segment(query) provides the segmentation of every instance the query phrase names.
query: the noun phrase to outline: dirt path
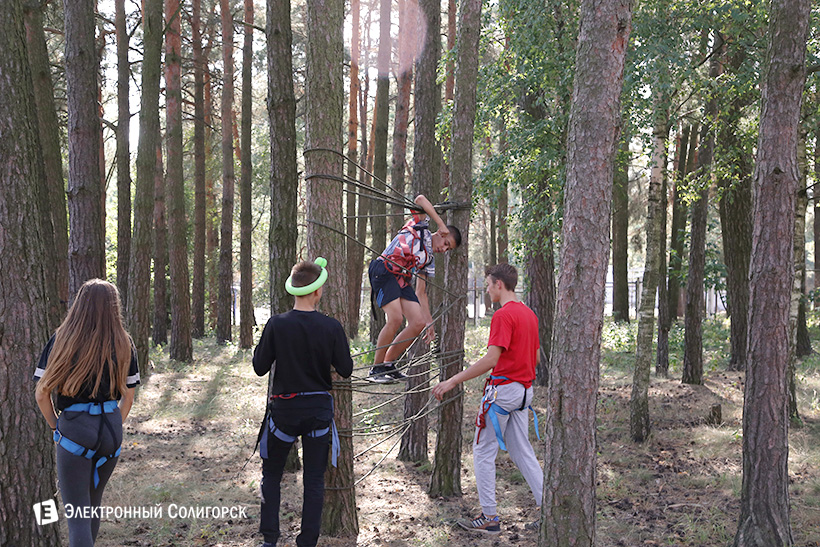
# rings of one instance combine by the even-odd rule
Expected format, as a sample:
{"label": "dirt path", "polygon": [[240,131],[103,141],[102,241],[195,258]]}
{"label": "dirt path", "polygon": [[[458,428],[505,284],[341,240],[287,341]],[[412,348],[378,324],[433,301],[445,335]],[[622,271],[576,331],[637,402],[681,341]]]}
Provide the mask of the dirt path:
{"label": "dirt path", "polygon": [[[195,365],[184,367],[161,362],[141,391],[127,426],[121,460],[107,490],[103,504],[114,507],[142,507],[162,511],[162,518],[105,517],[97,544],[101,546],[258,546],[258,487],[261,473],[258,453],[242,469],[254,446],[265,397],[265,381],[252,374],[249,354],[197,342]],[[741,440],[742,374],[711,374],[705,386],[684,386],[674,380],[653,379],[650,395],[653,435],[645,445],[635,445],[628,440],[629,381],[626,372],[604,367],[599,399],[598,526],[598,546],[725,546],[732,541],[738,513],[741,478]],[[511,547],[536,545],[536,534],[523,526],[539,517],[525,482],[506,454],[499,455],[497,491],[504,532],[496,537],[477,536],[456,528],[455,521],[478,514],[469,443],[472,438],[472,423],[481,385],[475,380],[466,386],[461,499],[430,499],[426,493],[431,464],[406,464],[395,459],[395,450],[357,488],[360,533],[356,540],[321,537],[320,545],[328,547],[383,546]],[[804,409],[805,426],[791,432],[792,521],[796,546],[820,547],[820,406],[816,402]],[[298,532],[301,503],[300,474],[287,474],[283,482],[282,511],[283,545],[291,547]],[[357,478],[368,472],[391,445],[390,441],[355,462]],[[181,518],[186,510],[207,507],[234,508],[234,515]],[[713,402],[722,404],[724,424],[707,427],[703,421]],[[353,404],[362,409],[385,397],[356,393]],[[399,417],[400,403],[373,418],[374,424]],[[811,401],[811,389],[820,390],[820,373],[805,378],[807,400]],[[534,407],[543,418],[544,393],[539,387]],[[431,423],[429,455],[433,456],[436,425]],[[357,452],[373,439],[356,439]],[[536,452],[543,455],[543,442]]]}

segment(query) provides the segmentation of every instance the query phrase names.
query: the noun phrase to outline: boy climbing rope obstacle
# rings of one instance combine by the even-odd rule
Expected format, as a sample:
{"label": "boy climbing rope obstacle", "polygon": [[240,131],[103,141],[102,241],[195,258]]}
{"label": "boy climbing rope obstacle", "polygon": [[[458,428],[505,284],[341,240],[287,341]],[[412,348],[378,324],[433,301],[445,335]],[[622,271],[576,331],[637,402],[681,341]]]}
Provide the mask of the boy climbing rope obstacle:
{"label": "boy climbing rope obstacle", "polygon": [[[447,252],[459,246],[461,242],[461,232],[454,226],[446,226],[432,204],[424,195],[418,195],[413,202],[421,208],[428,218],[424,218],[418,212],[406,223],[380,256],[371,261],[368,271],[372,289],[373,302],[383,310],[386,316],[386,323],[379,334],[373,364],[367,380],[378,383],[390,383],[407,378],[402,372],[396,369],[395,362],[419,334],[427,328],[423,338],[429,342],[435,338],[435,331],[426,290],[427,279],[435,274],[433,254]],[[429,220],[435,221],[439,231],[430,233]],[[404,317],[407,321],[406,327],[396,336]],[[415,291],[411,283],[414,273],[417,280]]]}
{"label": "boy climbing rope obstacle", "polygon": [[[543,489],[543,472],[528,438],[529,414],[533,392],[532,388],[539,349],[538,320],[532,310],[518,300],[514,291],[517,281],[517,271],[513,266],[503,263],[486,269],[487,292],[493,303],[500,302],[502,307],[493,314],[486,355],[464,370],[433,387],[433,394],[440,402],[446,393],[461,383],[491,371],[485,383],[484,395],[476,422],[476,431],[473,446],[473,462],[482,514],[473,520],[458,523],[461,527],[471,531],[493,534],[500,533],[500,521],[498,516],[495,492],[495,461],[499,447],[507,450],[531,489],[536,505],[540,507]],[[535,418],[536,435],[539,429]]]}

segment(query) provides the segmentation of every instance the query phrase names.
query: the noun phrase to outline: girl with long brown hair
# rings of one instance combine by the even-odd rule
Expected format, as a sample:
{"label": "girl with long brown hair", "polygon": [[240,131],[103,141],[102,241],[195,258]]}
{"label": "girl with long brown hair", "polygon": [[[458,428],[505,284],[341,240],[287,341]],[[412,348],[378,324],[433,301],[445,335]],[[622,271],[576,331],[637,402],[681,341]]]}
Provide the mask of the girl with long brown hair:
{"label": "girl with long brown hair", "polygon": [[100,506],[103,490],[117,462],[122,441],[122,425],[133,404],[136,385],[140,383],[135,347],[122,323],[119,295],[115,285],[99,279],[91,279],[80,288],[66,317],[44,349],[34,374],[36,384],[35,397],[39,408],[52,430],[57,452],[57,468],[61,494],[68,519],[69,540],[71,547],[93,546],[100,524],[99,511],[93,510]]}

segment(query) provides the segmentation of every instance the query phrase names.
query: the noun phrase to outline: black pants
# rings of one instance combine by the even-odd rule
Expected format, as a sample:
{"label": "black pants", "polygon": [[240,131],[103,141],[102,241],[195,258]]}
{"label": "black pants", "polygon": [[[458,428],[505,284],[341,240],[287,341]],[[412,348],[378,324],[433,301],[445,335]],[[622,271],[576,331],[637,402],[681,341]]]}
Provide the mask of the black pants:
{"label": "black pants", "polygon": [[[92,460],[73,455],[60,446],[57,446],[57,467],[60,491],[64,506],[70,505],[79,515],[90,514],[91,518],[71,518],[67,520],[70,547],[93,547],[100,525],[99,516],[92,511],[82,509],[88,507],[95,508],[100,507],[103,492],[119,458],[108,459],[99,469],[99,484],[95,488],[93,481],[95,465]],[[57,423],[62,434],[84,447],[94,448],[100,442],[98,453],[104,455],[113,453],[122,442],[122,421],[120,409],[106,415],[114,433],[104,426],[100,430],[101,415],[92,415],[82,412],[64,412]]]}
{"label": "black pants", "polygon": [[[287,400],[276,400],[271,411],[273,420],[286,434],[302,437],[303,457],[303,501],[301,529],[296,541],[297,547],[315,547],[319,538],[324,495],[324,476],[328,461],[328,454],[332,436],[330,432],[320,437],[311,437],[307,433],[329,426],[333,415],[332,399],[326,395],[302,396]],[[260,531],[266,541],[275,545],[280,536],[279,516],[280,498],[280,483],[287,458],[293,443],[283,441],[271,433],[268,437],[268,458],[263,459],[261,491],[262,497]]]}
{"label": "black pants", "polygon": [[[300,535],[295,539],[298,547],[315,547],[319,538],[324,495],[324,476],[327,465],[331,434],[327,433],[323,437],[315,438],[306,435],[302,436],[303,454],[303,482],[304,488],[301,526]],[[269,444],[269,457],[263,460],[263,473],[261,486],[262,496],[260,530],[266,542],[275,544],[280,536],[279,518],[280,496],[280,483],[287,457],[293,443],[285,442],[272,435]]]}

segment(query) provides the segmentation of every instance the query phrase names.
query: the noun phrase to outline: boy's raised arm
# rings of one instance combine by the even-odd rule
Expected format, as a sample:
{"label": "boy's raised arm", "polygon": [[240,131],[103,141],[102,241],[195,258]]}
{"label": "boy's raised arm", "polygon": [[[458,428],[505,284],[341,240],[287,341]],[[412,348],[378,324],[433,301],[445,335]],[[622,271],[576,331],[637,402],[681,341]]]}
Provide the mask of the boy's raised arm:
{"label": "boy's raised arm", "polygon": [[414,199],[414,203],[422,208],[427,215],[437,224],[438,230],[442,236],[446,236],[449,234],[449,230],[446,224],[437,213],[433,205],[424,195],[420,194]]}

